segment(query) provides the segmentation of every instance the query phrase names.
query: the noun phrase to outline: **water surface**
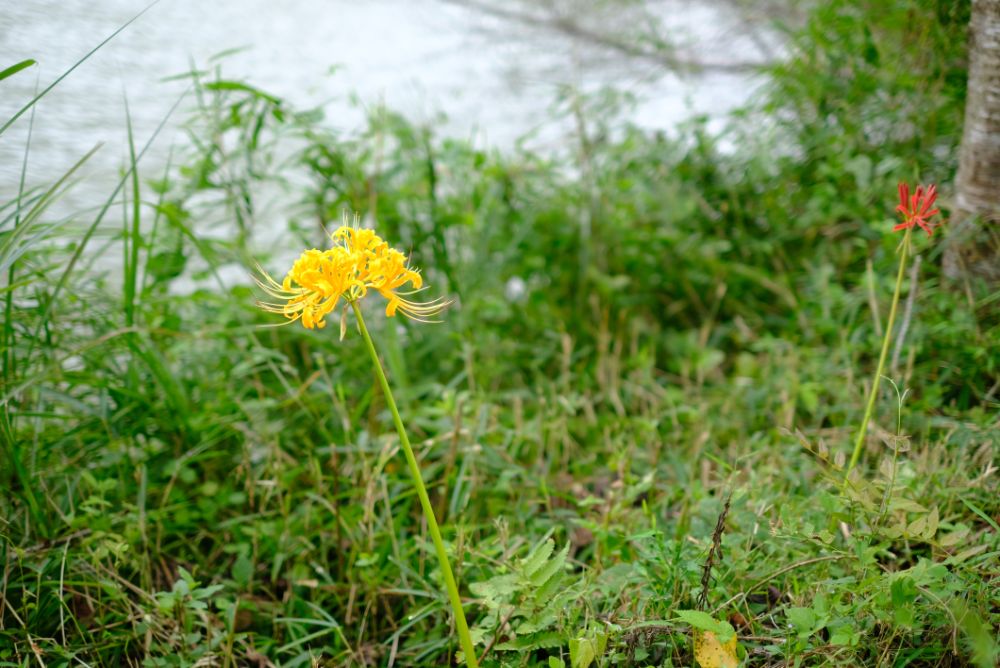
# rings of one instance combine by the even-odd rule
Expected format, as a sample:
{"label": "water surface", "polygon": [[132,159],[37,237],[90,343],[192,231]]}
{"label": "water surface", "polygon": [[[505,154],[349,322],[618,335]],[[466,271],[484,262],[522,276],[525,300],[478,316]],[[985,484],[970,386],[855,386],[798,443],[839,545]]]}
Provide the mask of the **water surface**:
{"label": "water surface", "polygon": [[[166,80],[195,66],[203,67],[220,51],[246,47],[222,61],[226,78],[245,79],[301,108],[322,104],[330,124],[346,130],[359,124],[364,111],[349,101],[353,93],[363,105],[385,104],[419,121],[429,121],[442,111],[450,119],[440,128],[443,133],[472,137],[479,143],[509,147],[515,139],[534,131],[536,148],[556,146],[566,128],[550,121],[549,110],[560,84],[571,83],[587,91],[611,83],[640,97],[631,119],[647,127],[669,129],[695,112],[719,116],[747,99],[750,80],[744,75],[715,73],[682,79],[640,63],[594,64],[576,44],[542,34],[527,38],[499,20],[442,0],[336,0],[324,2],[256,0],[162,0],[68,77],[37,105],[27,169],[28,185],[52,181],[98,142],[105,144],[87,167],[88,180],[70,194],[68,204],[76,208],[96,204],[106,196],[127,155],[125,101],[126,96],[138,144],[145,141],[186,86],[183,82]],[[133,0],[0,0],[0,67],[31,57],[40,64],[0,83],[0,118],[7,118],[27,100],[147,4]],[[725,16],[699,2],[678,0],[670,4],[676,39],[692,42],[717,36]],[[0,198],[8,198],[16,190],[28,128],[28,114],[0,139]],[[144,163],[147,174],[163,163],[170,144],[181,139],[173,123]]]}

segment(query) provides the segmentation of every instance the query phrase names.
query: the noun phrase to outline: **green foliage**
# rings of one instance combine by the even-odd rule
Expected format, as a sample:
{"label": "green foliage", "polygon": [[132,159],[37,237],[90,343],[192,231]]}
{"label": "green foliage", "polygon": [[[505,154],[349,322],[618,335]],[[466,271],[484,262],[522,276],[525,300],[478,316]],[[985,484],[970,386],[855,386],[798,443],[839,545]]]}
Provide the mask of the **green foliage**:
{"label": "green foliage", "polygon": [[[702,611],[692,610],[679,610],[675,613],[681,621],[700,631],[712,632],[722,644],[726,643],[735,636],[735,631],[730,623],[716,619],[711,615]],[[789,616],[792,610],[788,610]]]}
{"label": "green foliage", "polygon": [[[768,96],[714,137],[698,119],[668,138],[620,123],[615,96],[567,96],[556,113],[583,112],[579,133],[556,154],[490,151],[376,108],[363,128],[350,133],[222,71],[196,72],[186,141],[162,172],[147,170],[140,142],[102,209],[58,216],[54,207],[87,160],[0,205],[3,382],[0,388],[0,663],[16,665],[444,665],[457,651],[434,563],[388,415],[356,335],[259,327],[276,321],[257,309],[246,276],[257,259],[275,274],[303,247],[320,246],[344,209],[359,211],[422,267],[432,291],[458,300],[440,326],[370,318],[414,440],[487,666],[691,666],[689,627],[738,636],[751,665],[995,665],[1000,505],[996,479],[1000,320],[996,296],[976,301],[942,283],[937,242],[917,244],[922,263],[907,331],[884,384],[857,487],[845,498],[837,489],[891,291],[897,238],[889,234],[897,179],[939,181],[947,193],[960,135],[968,3],[858,2],[819,2],[805,30],[790,35],[789,59],[769,73]],[[705,560],[726,492],[734,493],[704,611],[695,612]]]}
{"label": "green foliage", "polygon": [[562,646],[568,639],[562,629],[565,624],[566,605],[580,594],[564,574],[570,545],[553,555],[555,542],[547,540],[540,543],[509,573],[496,576],[485,581],[472,584],[469,590],[480,598],[488,614],[481,618],[473,632],[476,644],[489,644],[498,653],[508,651],[528,651]]}
{"label": "green foliage", "polygon": [[[568,645],[571,663],[571,668],[589,668],[590,665],[601,658],[604,654],[608,639],[607,633],[598,633],[591,637],[571,638]],[[550,665],[553,663],[550,658]]]}

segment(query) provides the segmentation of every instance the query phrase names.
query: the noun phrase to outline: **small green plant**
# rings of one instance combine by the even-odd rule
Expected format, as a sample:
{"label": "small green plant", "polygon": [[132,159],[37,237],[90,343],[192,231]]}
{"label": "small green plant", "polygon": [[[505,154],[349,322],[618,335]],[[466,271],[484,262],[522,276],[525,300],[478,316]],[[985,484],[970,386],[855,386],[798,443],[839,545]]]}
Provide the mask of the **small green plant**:
{"label": "small green plant", "polygon": [[[458,635],[428,519],[364,336],[337,337],[339,308],[328,313],[328,330],[261,328],[279,318],[259,312],[238,268],[267,251],[269,263],[327,243],[344,210],[365,210],[386,236],[432,257],[426,279],[461,301],[440,326],[363,314],[420,469],[456,582],[498,583],[495,591],[461,589],[483,665],[517,668],[695,667],[691,628],[728,639],[751,666],[997,666],[996,558],[1000,547],[996,406],[1000,376],[998,298],[972,299],[946,285],[933,247],[916,270],[920,231],[912,229],[906,273],[921,301],[911,321],[904,284],[895,323],[906,339],[884,362],[882,382],[913,387],[892,431],[876,402],[846,495],[839,488],[869,397],[832,378],[880,351],[902,240],[863,223],[903,175],[918,174],[946,185],[954,176],[965,89],[967,0],[822,0],[769,77],[770,101],[739,114],[720,138],[702,119],[663,135],[625,124],[600,97],[574,99],[580,135],[556,152],[493,150],[377,107],[356,130],[223,74],[217,61],[192,73],[189,123],[158,174],[140,168],[147,144],[127,140],[120,179],[86,171],[92,151],[50,175],[38,172],[47,122],[21,62],[0,74],[0,93],[28,101],[0,131],[19,176],[0,184],[0,649],[2,666],[440,666],[453,663]],[[706,538],[718,521],[722,481],[735,487],[720,564],[705,581]],[[95,210],[69,206],[80,190],[105,197]],[[816,457],[788,440],[795,430],[816,447]],[[700,610],[712,620],[680,621],[678,610]],[[32,146],[11,147],[33,122]],[[815,484],[834,467],[837,490]],[[519,556],[547,551],[532,569]]]}
{"label": "small green plant", "polygon": [[[569,639],[563,627],[567,604],[577,596],[573,581],[565,572],[569,551],[569,544],[556,553],[554,540],[548,539],[537,544],[511,571],[471,585],[470,590],[479,597],[487,612],[479,621],[473,630],[475,644],[486,647],[485,652],[530,652],[537,649],[557,648],[566,644]],[[582,656],[589,652],[576,641],[578,653]]]}
{"label": "small green plant", "polygon": [[202,585],[184,567],[178,567],[178,577],[169,591],[155,592],[155,614],[147,614],[139,626],[148,633],[149,637],[156,639],[153,655],[146,659],[144,664],[150,668],[164,668],[184,665],[201,660],[211,661],[215,652],[219,650],[223,635],[220,629],[214,628],[210,617],[210,608],[217,602],[218,594],[224,589],[223,585]]}

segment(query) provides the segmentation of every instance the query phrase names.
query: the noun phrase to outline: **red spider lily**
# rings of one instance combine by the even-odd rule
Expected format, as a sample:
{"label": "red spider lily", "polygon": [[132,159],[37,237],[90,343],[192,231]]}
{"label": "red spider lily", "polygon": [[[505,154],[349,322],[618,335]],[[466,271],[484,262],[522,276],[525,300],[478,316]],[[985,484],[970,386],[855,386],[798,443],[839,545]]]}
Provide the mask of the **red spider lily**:
{"label": "red spider lily", "polygon": [[936,185],[932,184],[925,190],[923,186],[918,186],[911,197],[908,183],[901,182],[898,187],[899,191],[900,203],[895,209],[903,216],[903,221],[895,226],[892,230],[897,231],[907,229],[917,225],[932,237],[933,231],[941,223],[930,223],[927,218],[939,213],[939,209],[930,209],[937,197]]}

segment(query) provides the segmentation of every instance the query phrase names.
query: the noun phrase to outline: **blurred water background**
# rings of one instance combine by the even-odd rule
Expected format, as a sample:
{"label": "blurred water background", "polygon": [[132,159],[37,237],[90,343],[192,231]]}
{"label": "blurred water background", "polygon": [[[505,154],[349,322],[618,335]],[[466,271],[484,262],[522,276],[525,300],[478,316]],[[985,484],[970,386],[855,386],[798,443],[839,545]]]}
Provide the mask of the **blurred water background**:
{"label": "blurred water background", "polygon": [[[484,145],[511,148],[519,138],[538,151],[556,148],[569,128],[549,113],[554,100],[567,85],[587,92],[611,85],[636,97],[628,119],[645,127],[668,130],[693,115],[706,114],[716,125],[727,111],[747,100],[755,83],[747,73],[713,70],[681,77],[658,64],[602,53],[591,44],[521,28],[500,17],[462,3],[439,0],[301,1],[241,0],[161,0],[49,93],[36,108],[26,173],[29,187],[65,170],[99,142],[104,145],[86,167],[87,183],[71,191],[63,204],[66,211],[91,207],[107,196],[111,179],[127,161],[126,98],[138,145],[145,142],[189,84],[178,76],[193,68],[207,69],[220,64],[224,78],[246,81],[279,96],[297,108],[322,107],[331,126],[347,130],[361,123],[367,107],[383,104],[418,122],[433,122],[439,132],[466,137]],[[0,4],[0,66],[34,57],[40,65],[3,82],[0,88],[0,117],[6,118],[121,25],[147,7],[147,2],[132,0],[3,0]],[[741,33],[740,23],[717,4],[683,0],[647,3],[646,11],[660,14],[670,39],[711,60],[719,57],[720,43],[735,57],[755,51],[754,43]],[[9,196],[19,181],[30,120],[28,114],[0,139],[0,196]],[[176,130],[184,115],[183,104],[143,162],[147,171],[162,166],[170,145],[183,139]]]}

